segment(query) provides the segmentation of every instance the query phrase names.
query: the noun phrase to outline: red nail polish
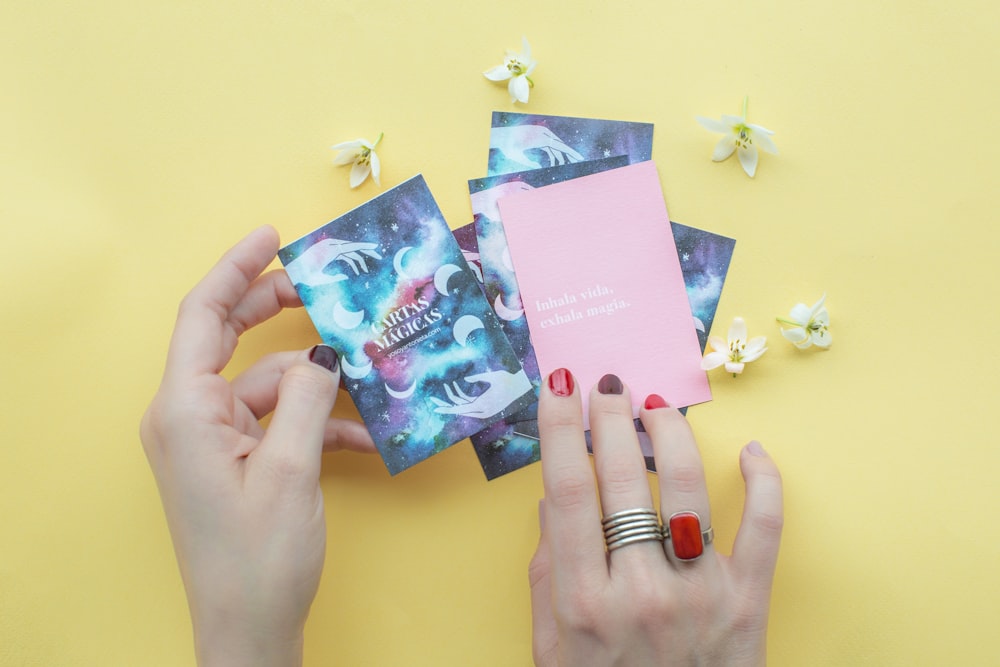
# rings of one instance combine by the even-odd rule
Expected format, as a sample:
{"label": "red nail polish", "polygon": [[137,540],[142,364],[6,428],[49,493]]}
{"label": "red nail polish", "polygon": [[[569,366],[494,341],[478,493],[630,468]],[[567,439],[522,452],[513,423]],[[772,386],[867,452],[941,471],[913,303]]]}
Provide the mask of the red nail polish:
{"label": "red nail polish", "polygon": [[570,396],[574,390],[574,382],[573,377],[567,369],[563,368],[558,368],[549,375],[548,384],[551,391],[554,395],[562,397]]}
{"label": "red nail polish", "polygon": [[649,410],[670,407],[666,400],[657,394],[651,394],[645,399],[644,406],[645,409]]}

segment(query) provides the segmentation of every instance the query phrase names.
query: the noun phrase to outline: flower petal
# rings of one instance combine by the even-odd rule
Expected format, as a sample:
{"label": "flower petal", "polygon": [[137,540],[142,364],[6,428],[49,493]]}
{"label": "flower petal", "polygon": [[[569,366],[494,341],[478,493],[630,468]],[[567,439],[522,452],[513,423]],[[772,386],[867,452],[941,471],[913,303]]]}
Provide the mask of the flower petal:
{"label": "flower petal", "polygon": [[377,154],[373,150],[369,156],[370,160],[371,172],[372,177],[376,185],[380,186],[380,160]]}
{"label": "flower petal", "polygon": [[745,364],[759,359],[767,350],[765,337],[756,337],[747,344],[747,347],[742,356],[742,360]]}
{"label": "flower petal", "polygon": [[355,162],[358,155],[358,151],[349,149],[347,150],[343,150],[333,158],[333,164],[340,166],[353,163]]}
{"label": "flower petal", "polygon": [[370,164],[355,163],[350,174],[350,188],[357,188],[367,177],[371,171],[371,167]]}
{"label": "flower petal", "polygon": [[812,318],[813,314],[811,309],[804,304],[800,303],[793,307],[790,313],[790,318],[801,326],[806,326]]}
{"label": "flower petal", "polygon": [[711,370],[720,366],[728,362],[728,354],[721,352],[711,352],[701,359],[701,368],[704,370]]}
{"label": "flower petal", "polygon": [[723,161],[732,155],[736,148],[736,144],[731,136],[725,136],[717,143],[713,151],[712,157],[713,161]]}
{"label": "flower petal", "polygon": [[511,78],[513,73],[504,65],[499,65],[484,72],[483,73],[486,78],[492,81],[503,81]]}
{"label": "flower petal", "polygon": [[727,115],[723,113],[722,117],[722,122],[726,124],[731,130],[735,128],[735,126],[741,125],[745,125],[745,118],[741,116]]}
{"label": "flower petal", "polygon": [[825,292],[821,297],[810,309],[813,314],[817,313],[823,306],[826,296]]}
{"label": "flower petal", "polygon": [[356,151],[365,146],[368,142],[361,138],[355,140],[336,144],[331,146],[331,150],[352,150]]}
{"label": "flower petal", "polygon": [[725,340],[718,336],[713,336],[708,337],[708,342],[711,347],[716,351],[724,353],[728,355],[728,344]]}
{"label": "flower petal", "polygon": [[832,343],[832,335],[828,329],[824,328],[812,333],[811,342],[821,348],[828,348]]}
{"label": "flower petal", "polygon": [[531,48],[526,36],[522,36],[522,49],[521,58],[526,62],[531,60]]}
{"label": "flower petal", "polygon": [[508,91],[511,97],[512,102],[515,101],[523,103],[528,103],[530,87],[526,76],[516,76],[509,81],[508,86]]}
{"label": "flower petal", "polygon": [[758,152],[755,146],[751,144],[748,148],[739,147],[738,154],[739,162],[749,177],[754,177],[758,161]]}
{"label": "flower petal", "polygon": [[776,145],[769,135],[770,134],[774,134],[762,127],[752,125],[748,125],[753,131],[753,139],[760,149],[771,154],[778,154],[778,150]]}
{"label": "flower petal", "polygon": [[740,317],[735,317],[731,325],[728,334],[728,339],[730,343],[737,340],[741,341],[745,341],[747,337],[747,329],[746,322]]}
{"label": "flower petal", "polygon": [[783,328],[781,330],[782,336],[791,342],[797,345],[802,342],[809,339],[809,337],[803,327],[796,327],[787,329]]}
{"label": "flower petal", "polygon": [[699,124],[706,129],[713,132],[717,132],[727,134],[731,132],[732,128],[718,120],[700,116],[696,116],[696,119]]}
{"label": "flower petal", "polygon": [[744,370],[745,364],[741,362],[726,362],[725,367],[726,371],[735,374],[740,374]]}

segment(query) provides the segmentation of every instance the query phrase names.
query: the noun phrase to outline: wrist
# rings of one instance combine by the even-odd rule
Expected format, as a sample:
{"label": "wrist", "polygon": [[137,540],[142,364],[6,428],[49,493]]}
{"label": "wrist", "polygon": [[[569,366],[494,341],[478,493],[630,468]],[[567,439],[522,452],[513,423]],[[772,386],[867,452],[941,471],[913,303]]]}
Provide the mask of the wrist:
{"label": "wrist", "polygon": [[196,658],[198,667],[301,667],[303,660],[303,650],[304,638],[301,632],[292,636],[282,636],[268,629],[253,628],[245,627],[238,623],[223,623],[213,623],[211,628],[195,626],[194,633]]}

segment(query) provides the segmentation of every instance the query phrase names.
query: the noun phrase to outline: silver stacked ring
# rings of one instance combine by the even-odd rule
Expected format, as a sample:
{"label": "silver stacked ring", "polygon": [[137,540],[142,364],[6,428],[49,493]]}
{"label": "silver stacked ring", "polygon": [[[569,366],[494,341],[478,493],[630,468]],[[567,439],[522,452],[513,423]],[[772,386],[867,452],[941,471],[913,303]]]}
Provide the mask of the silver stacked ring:
{"label": "silver stacked ring", "polygon": [[608,553],[627,545],[647,541],[660,541],[662,537],[662,530],[658,514],[655,509],[645,508],[634,508],[617,512],[602,518],[602,525]]}

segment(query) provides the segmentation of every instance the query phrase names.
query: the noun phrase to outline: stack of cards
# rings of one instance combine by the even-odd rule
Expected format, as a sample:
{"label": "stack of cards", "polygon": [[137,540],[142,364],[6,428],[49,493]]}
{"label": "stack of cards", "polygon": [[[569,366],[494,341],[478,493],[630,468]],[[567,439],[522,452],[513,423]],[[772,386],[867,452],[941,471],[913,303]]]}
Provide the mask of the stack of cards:
{"label": "stack of cards", "polygon": [[677,406],[689,406],[712,398],[700,362],[735,241],[670,222],[652,154],[651,124],[497,112],[492,117],[488,177],[468,182],[475,221],[451,233],[422,178],[417,176],[282,249],[279,254],[324,342],[340,352],[345,382],[389,470],[394,474],[469,436],[489,480],[539,460],[536,406],[541,379],[557,367],[571,368],[586,396],[603,373],[616,373],[629,385],[634,402],[655,391]]}

